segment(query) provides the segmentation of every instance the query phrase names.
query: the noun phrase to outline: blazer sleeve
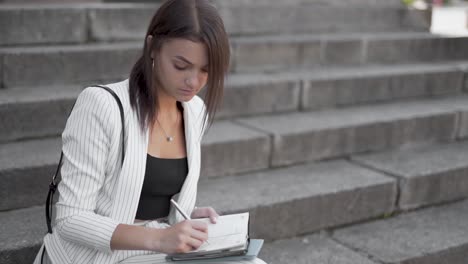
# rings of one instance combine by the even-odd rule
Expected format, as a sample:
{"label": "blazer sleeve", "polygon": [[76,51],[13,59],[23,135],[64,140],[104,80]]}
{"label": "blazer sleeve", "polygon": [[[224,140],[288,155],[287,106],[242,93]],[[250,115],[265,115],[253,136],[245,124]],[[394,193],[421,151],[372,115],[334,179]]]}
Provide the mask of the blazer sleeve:
{"label": "blazer sleeve", "polygon": [[[206,106],[204,102],[200,97],[196,96],[193,99],[195,108],[194,106],[195,111],[194,116],[196,117],[196,121],[197,125],[196,125],[198,133],[199,133],[199,139],[201,140],[202,138],[206,133],[208,129],[209,123],[209,114],[206,110]],[[205,117],[206,114],[206,119]]]}
{"label": "blazer sleeve", "polygon": [[111,218],[95,213],[98,195],[105,181],[105,172],[113,128],[121,122],[117,105],[112,96],[102,89],[94,87],[90,87],[81,92],[69,118],[62,136],[64,158],[61,172],[62,180],[59,186],[60,198],[56,205],[57,209],[56,224],[55,230],[61,238],[67,241],[108,253],[112,253],[110,246],[111,237],[119,223]]}

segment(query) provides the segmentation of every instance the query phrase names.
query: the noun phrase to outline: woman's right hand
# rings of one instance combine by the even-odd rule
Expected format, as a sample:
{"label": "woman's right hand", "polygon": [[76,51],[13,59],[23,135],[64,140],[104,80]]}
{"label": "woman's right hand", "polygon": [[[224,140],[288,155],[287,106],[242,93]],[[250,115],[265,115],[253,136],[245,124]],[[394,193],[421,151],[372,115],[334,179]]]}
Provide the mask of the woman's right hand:
{"label": "woman's right hand", "polygon": [[159,229],[160,233],[159,239],[157,239],[157,245],[155,245],[157,251],[168,254],[181,253],[185,253],[196,249],[200,247],[208,238],[208,226],[206,223],[199,221],[186,220],[165,229]]}

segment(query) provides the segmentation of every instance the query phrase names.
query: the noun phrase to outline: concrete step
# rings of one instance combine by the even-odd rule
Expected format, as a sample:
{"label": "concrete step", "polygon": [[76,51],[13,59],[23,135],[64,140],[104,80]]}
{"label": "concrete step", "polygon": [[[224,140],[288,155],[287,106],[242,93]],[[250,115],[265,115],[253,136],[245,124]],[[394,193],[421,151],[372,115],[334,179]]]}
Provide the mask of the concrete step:
{"label": "concrete step", "polygon": [[468,219],[468,200],[458,203],[431,208],[401,215],[391,218],[349,227],[334,232],[333,238],[343,245],[373,259],[378,263],[398,264],[403,263],[426,264],[439,263],[462,264],[466,263],[468,258]]}
{"label": "concrete step", "polygon": [[422,142],[451,141],[458,137],[466,137],[466,115],[461,113],[466,112],[468,100],[467,96],[461,96],[442,99],[420,100],[354,107],[340,109],[284,114],[238,119],[237,122],[250,128],[265,132],[271,136],[272,144],[271,162],[272,166],[283,166],[300,162],[345,156],[362,152],[383,150],[403,145]]}
{"label": "concrete step", "polygon": [[[312,35],[259,36],[231,38],[232,54],[231,72],[278,72],[320,68],[326,66],[346,66],[355,67],[360,65],[393,64],[403,64],[457,60],[468,60],[468,51],[464,48],[468,43],[468,37],[451,37],[437,36],[427,33],[408,32],[404,33],[370,33]],[[95,44],[0,48],[0,69],[3,73],[0,82],[5,88],[21,86],[81,83],[103,81],[125,78],[129,75],[132,66],[141,52],[141,42],[123,42],[110,44]],[[31,67],[31,65],[41,65],[41,67]]]}
{"label": "concrete step", "polygon": [[0,212],[0,238],[0,263],[5,264],[23,264],[32,263],[42,243],[43,238],[47,231],[45,216],[45,211],[44,207],[33,207],[31,208],[5,212]]}
{"label": "concrete step", "polygon": [[385,152],[353,156],[352,160],[357,163],[369,168],[382,172],[398,179],[400,188],[399,199],[398,205],[400,209],[405,210],[417,208],[423,206],[466,198],[468,197],[468,142],[461,142],[459,141],[451,144],[420,146],[415,148],[394,150]]}
{"label": "concrete step", "polygon": [[221,121],[214,124],[208,131],[202,142],[201,176],[206,178],[213,177],[217,177],[265,169],[270,167],[271,141],[269,135],[239,125],[234,122],[228,121]]}
{"label": "concrete step", "polygon": [[[468,209],[466,201],[456,204],[446,205],[397,216],[397,217],[350,227],[336,231],[331,239],[325,234],[316,234],[266,243],[260,254],[261,258],[270,263],[284,264],[289,263],[320,263],[349,264],[354,263],[373,264],[383,260],[387,263],[449,263],[453,264],[465,263],[468,241],[466,241],[466,232],[467,228],[465,219]],[[31,263],[38,249],[45,231],[45,224],[35,220],[43,218],[43,207],[38,207],[7,213],[0,213],[3,227],[1,234],[9,239],[0,241],[0,260],[5,264]]]}
{"label": "concrete step", "polygon": [[444,263],[457,264],[466,263],[468,243],[466,236],[468,227],[463,219],[468,213],[467,201],[456,204],[451,204],[402,215],[393,218],[368,223],[339,230],[332,237],[324,232],[288,239],[280,240],[270,243],[266,243],[259,256],[268,263],[283,264],[293,263],[298,264],[353,264],[357,263],[368,264],[387,263],[391,264],[410,263],[415,264]]}
{"label": "concrete step", "polygon": [[[210,205],[224,213],[249,210],[251,214],[251,232],[253,237],[262,237],[269,240],[311,231],[375,217],[392,212],[396,196],[396,181],[373,171],[353,165],[345,161],[335,161],[321,164],[311,164],[259,173],[216,179],[210,179],[202,180],[199,184],[199,197],[197,205]],[[16,263],[30,263],[40,243],[46,229],[44,217],[44,211],[42,207],[34,207],[28,209],[0,212],[0,262],[5,264]],[[315,216],[311,217],[307,212],[315,212]],[[221,193],[224,199],[219,199]]]}
{"label": "concrete step", "polygon": [[[451,145],[440,145],[436,142],[445,142],[468,139],[466,114],[468,97],[464,97],[434,100],[405,102],[379,106],[358,107],[327,111],[289,114],[218,122],[209,130],[202,143],[202,177],[218,177],[269,168],[278,167],[310,161],[352,156],[353,161],[383,172],[393,177],[398,176],[402,190],[399,207],[405,209],[457,199],[468,195],[468,178],[462,175],[468,167],[468,163],[464,162],[462,153],[468,146],[457,141]],[[394,168],[401,166],[400,159],[407,160],[415,175],[409,173],[405,174]],[[358,153],[381,151],[401,148],[403,149],[376,154],[369,154],[361,157]],[[439,170],[427,170],[428,163],[438,164]],[[422,144],[437,144],[433,147],[411,148]],[[409,159],[414,153],[418,153],[419,159]],[[458,157],[451,160],[452,155]]]}
{"label": "concrete step", "polygon": [[374,262],[365,256],[344,246],[330,238],[329,236],[323,233],[321,233],[280,240],[270,243],[265,243],[260,253],[260,258],[268,263],[277,264],[358,264],[379,264]]}
{"label": "concrete step", "polygon": [[[91,83],[118,79],[127,78],[140,50],[140,44],[133,42],[127,43],[103,44],[93,44],[70,46],[45,46],[14,48],[0,48],[0,57],[3,62],[3,87],[13,87],[33,85],[47,85],[77,83]],[[31,65],[40,65],[32,68]]]}
{"label": "concrete step", "polygon": [[61,142],[60,138],[49,138],[47,139],[25,141],[0,145],[0,179],[3,183],[0,187],[0,211],[10,210],[45,204],[49,184],[55,172],[60,155],[61,147]]}
{"label": "concrete step", "polygon": [[[394,148],[403,147],[413,144],[452,141],[456,139],[467,139],[468,122],[466,118],[468,97],[403,102],[381,105],[356,107],[343,109],[259,117],[229,121],[216,121],[202,141],[202,179],[219,178],[305,162],[344,157],[370,151],[383,151]],[[0,211],[43,204],[44,194],[37,191],[46,187],[58,159],[60,142],[60,138],[51,138],[16,142],[1,145],[0,158],[0,175],[6,183],[0,190]],[[445,170],[435,174],[427,172],[406,186],[403,181],[404,175],[400,177],[402,188],[401,206],[414,200],[419,201],[418,206],[462,197],[466,191],[466,179],[458,174],[465,169],[461,159],[460,163],[446,163]],[[402,194],[413,187],[415,181],[419,185],[415,187],[426,186],[409,198]],[[22,195],[17,199],[6,198],[15,196],[24,178],[32,183],[21,190]],[[432,189],[435,183],[440,189],[439,194],[429,198],[424,193]],[[389,173],[382,169],[378,169],[394,177],[396,173]],[[423,159],[420,164],[430,162]],[[455,184],[457,189],[449,190]],[[456,153],[464,151],[460,150],[452,150]],[[36,157],[41,150],[41,158]]]}
{"label": "concrete step", "polygon": [[318,69],[307,69],[288,72],[274,73],[233,74],[229,75],[222,107],[216,116],[224,119],[233,117],[280,112],[295,111],[299,109],[308,110],[316,110],[328,108],[333,108],[414,98],[433,97],[443,95],[456,95],[464,90],[463,86],[468,87],[468,83],[463,83],[464,77],[468,63],[453,63],[446,63],[398,65],[346,67],[326,67]]}
{"label": "concrete step", "polygon": [[[326,5],[353,5],[357,4],[364,5],[395,6],[401,6],[401,2],[398,0],[291,0],[286,4],[293,4],[310,3]],[[257,3],[268,4],[284,4],[284,1],[280,0],[215,0],[211,3],[236,4],[253,4]],[[38,3],[42,4],[55,3],[73,3],[74,0],[0,0],[0,4],[7,3],[20,3],[25,4]],[[134,2],[132,3],[157,2],[161,2],[161,0],[138,0],[134,1],[124,0],[80,0],[81,3],[89,3],[87,2],[100,3],[104,2],[111,3],[127,3]]]}
{"label": "concrete step", "polygon": [[[54,173],[60,156],[61,146],[61,137],[56,137],[42,139],[26,140],[4,144],[0,144],[0,180],[4,182],[0,187],[0,211],[9,210],[44,204],[47,187]],[[270,141],[268,135],[243,127],[227,121],[221,121],[214,124],[210,129],[210,135],[205,138],[202,144],[203,155],[201,176],[206,178],[247,172],[265,169],[269,167]],[[219,157],[224,157],[221,161]]]}
{"label": "concrete step", "polygon": [[302,88],[300,102],[300,109],[307,110],[314,110],[330,108],[339,108],[351,106],[397,101],[402,100],[452,95],[456,95],[467,90],[468,84],[463,81],[467,73],[466,68],[468,64],[460,63],[436,63],[430,64],[393,65],[381,66],[347,67],[338,69],[310,70],[302,80]]}
{"label": "concrete step", "polygon": [[[422,15],[406,9],[401,4],[368,4],[369,0],[353,0],[343,4],[334,1],[324,4],[327,1],[296,1],[286,4],[280,1],[272,1],[216,1],[215,3],[224,21],[227,31],[232,35],[257,34],[278,34],[296,32],[309,32],[314,33],[325,32],[373,31],[412,30],[425,30],[430,27],[426,23],[422,23],[417,19]],[[7,45],[26,45],[49,44],[82,43],[98,41],[137,40],[143,39],[152,16],[160,5],[154,3],[90,3],[68,4],[45,4],[41,5],[33,4],[0,4],[0,31],[3,37],[0,41],[0,46]]]}
{"label": "concrete step", "polygon": [[357,5],[385,6],[388,7],[401,7],[401,2],[398,0],[290,0],[286,2],[282,0],[220,0],[214,1],[214,3],[220,3],[228,5],[237,4],[235,5],[256,4],[281,4],[285,5],[294,4],[314,4],[335,6],[339,6],[346,5],[344,6]]}
{"label": "concrete step", "polygon": [[426,31],[430,26],[426,18],[428,14],[409,10],[401,5],[379,5],[363,3],[352,3],[348,4],[344,1],[338,5],[336,0],[326,4],[322,0],[318,3],[305,2],[297,3],[283,2],[277,5],[264,1],[250,1],[249,5],[238,1],[232,1],[228,3],[217,2],[218,9],[225,23],[228,32],[233,35],[281,34],[296,33],[306,33],[353,32],[373,32],[380,31],[413,30]]}
{"label": "concrete step", "polygon": [[[365,264],[384,263],[449,263],[454,264],[465,263],[468,243],[466,236],[468,228],[465,220],[468,212],[468,200],[462,202],[430,208],[362,224],[355,224],[345,228],[337,229],[335,225],[325,228],[331,230],[332,237],[325,233],[308,235],[289,239],[285,239],[265,243],[260,256],[269,263],[331,263],[342,264],[361,263]],[[271,175],[266,174],[253,176],[252,184],[259,184],[264,195],[272,195],[273,201],[263,197],[259,191],[251,187],[246,190],[241,186],[243,181],[241,177],[235,177],[238,181],[223,182],[231,187],[224,195],[240,191],[239,196],[232,195],[236,202],[242,195],[253,195],[257,202],[247,201],[247,198],[241,200],[242,205],[236,207],[237,202],[229,204],[227,200],[224,204],[234,210],[220,210],[226,213],[253,207],[266,201],[263,205],[253,210],[252,219],[254,225],[265,219],[258,217],[266,213],[271,217],[266,222],[268,226],[274,225],[278,214],[282,222],[291,208],[285,206],[290,203],[293,213],[298,212],[295,208],[307,206],[309,210],[300,210],[300,218],[307,218],[307,223],[324,221],[332,214],[340,214],[340,210],[329,210],[352,204],[351,208],[354,212],[371,206],[360,201],[352,203],[347,196],[362,197],[362,195],[380,197],[391,194],[388,187],[397,185],[391,179],[341,161],[331,162],[316,164],[309,168],[303,166],[297,167],[287,173],[280,171]],[[44,219],[44,207],[33,207],[31,208],[0,213],[0,262],[6,264],[31,263],[41,243],[46,230],[45,223],[37,220]],[[309,199],[313,202],[300,204],[302,200],[293,202],[294,198],[301,195],[299,190],[312,189]],[[290,217],[279,230],[295,227],[295,217]],[[282,187],[270,190],[264,185],[265,181],[272,185],[278,184]],[[217,183],[207,184],[202,181],[204,190],[210,190]],[[257,230],[256,225],[252,230],[252,237],[263,237]],[[338,203],[339,207],[327,207],[327,203]],[[277,195],[275,190],[284,190],[285,195]],[[370,200],[374,206],[383,201]],[[209,203],[210,199],[203,198],[202,204]],[[345,183],[332,183],[338,179]],[[385,193],[381,193],[378,189],[385,189]],[[273,233],[267,232],[266,239]],[[287,198],[292,193],[295,197]],[[284,205],[277,201],[285,201]],[[213,206],[220,206],[216,202]],[[310,212],[317,212],[313,216]],[[304,228],[303,224],[297,228]],[[297,182],[295,186],[290,185]]]}
{"label": "concrete step", "polygon": [[199,182],[197,204],[201,206],[210,205],[223,213],[229,213],[249,211],[252,217],[250,224],[252,237],[260,237],[270,240],[293,236],[374,217],[393,212],[397,191],[396,181],[390,177],[384,177],[379,173],[354,165],[342,160],[324,162],[307,164],[284,168],[267,170],[259,172],[232,176],[212,179],[203,179]]}
{"label": "concrete step", "polygon": [[6,89],[0,90],[0,127],[3,127],[0,131],[0,142],[6,142],[28,138],[34,138],[60,134],[63,130],[68,115],[78,95],[84,87],[73,86],[41,86],[25,88],[11,89]]}
{"label": "concrete step", "polygon": [[233,41],[233,71],[237,72],[266,71],[277,71],[286,69],[306,67],[314,67],[328,65],[394,64],[456,60],[462,60],[468,58],[468,53],[466,47],[468,43],[468,37],[456,37],[440,36],[422,32],[386,32],[382,33],[370,33],[310,35],[285,35],[271,36],[239,37]]}
{"label": "concrete step", "polygon": [[[464,68],[468,63],[442,63],[433,65],[423,64],[358,67],[339,67],[310,70],[286,72],[279,74],[234,74],[229,77],[226,85],[224,102],[218,114],[218,118],[223,119],[248,116],[305,110],[313,110],[401,100],[461,94],[464,85],[468,90],[468,84],[463,84],[465,72]],[[28,87],[17,87],[9,89],[0,89],[0,124],[6,129],[0,130],[0,142],[7,142],[20,139],[58,135],[63,129],[66,119],[76,97],[85,86],[71,85],[59,85],[36,85]]]}

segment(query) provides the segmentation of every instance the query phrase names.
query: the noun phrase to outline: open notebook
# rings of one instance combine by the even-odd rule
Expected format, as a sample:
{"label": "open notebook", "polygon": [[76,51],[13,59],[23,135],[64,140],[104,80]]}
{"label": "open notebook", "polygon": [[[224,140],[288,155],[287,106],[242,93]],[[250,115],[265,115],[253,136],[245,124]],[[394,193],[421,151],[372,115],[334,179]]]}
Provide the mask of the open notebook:
{"label": "open notebook", "polygon": [[236,256],[246,254],[249,246],[249,212],[245,213],[226,215],[220,216],[216,224],[212,224],[208,218],[198,219],[193,219],[196,221],[202,221],[208,223],[208,243],[205,242],[201,247],[196,250],[187,253],[168,255],[168,259],[173,260],[205,259],[232,256]]}

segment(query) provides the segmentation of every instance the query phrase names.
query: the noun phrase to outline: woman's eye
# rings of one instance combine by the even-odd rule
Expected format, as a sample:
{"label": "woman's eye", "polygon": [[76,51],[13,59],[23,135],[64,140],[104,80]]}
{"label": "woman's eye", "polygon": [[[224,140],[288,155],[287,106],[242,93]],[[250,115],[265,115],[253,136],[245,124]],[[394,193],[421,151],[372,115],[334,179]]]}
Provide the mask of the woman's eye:
{"label": "woman's eye", "polygon": [[186,68],[187,67],[183,67],[175,65],[173,66],[178,70],[185,70]]}

